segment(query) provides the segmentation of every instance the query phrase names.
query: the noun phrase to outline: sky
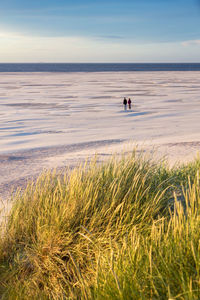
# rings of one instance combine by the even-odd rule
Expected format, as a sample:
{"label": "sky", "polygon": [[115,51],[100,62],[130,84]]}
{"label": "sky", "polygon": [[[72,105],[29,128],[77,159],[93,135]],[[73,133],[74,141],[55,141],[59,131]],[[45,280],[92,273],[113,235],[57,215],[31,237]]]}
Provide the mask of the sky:
{"label": "sky", "polygon": [[166,62],[200,62],[200,0],[5,0],[0,0],[0,62],[78,62]]}

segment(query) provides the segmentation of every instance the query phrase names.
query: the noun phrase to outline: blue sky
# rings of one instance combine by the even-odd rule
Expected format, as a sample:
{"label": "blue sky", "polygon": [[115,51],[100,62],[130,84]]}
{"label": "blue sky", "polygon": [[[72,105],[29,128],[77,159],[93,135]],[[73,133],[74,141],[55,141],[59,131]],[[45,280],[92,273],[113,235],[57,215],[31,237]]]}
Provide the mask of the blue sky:
{"label": "blue sky", "polygon": [[200,0],[93,0],[25,0],[7,0],[0,4],[0,62],[7,62],[200,62]]}

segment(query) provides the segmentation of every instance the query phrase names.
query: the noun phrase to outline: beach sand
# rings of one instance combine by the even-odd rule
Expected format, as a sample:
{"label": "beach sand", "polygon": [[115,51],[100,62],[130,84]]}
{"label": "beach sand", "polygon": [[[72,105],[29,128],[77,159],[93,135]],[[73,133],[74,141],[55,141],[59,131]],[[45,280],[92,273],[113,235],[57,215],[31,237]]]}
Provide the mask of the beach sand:
{"label": "beach sand", "polygon": [[[158,158],[164,157],[168,160],[170,165],[180,162],[186,162],[192,160],[200,148],[200,72],[109,72],[105,73],[1,73],[0,78],[0,177],[0,198],[9,199],[11,191],[26,185],[27,181],[39,175],[43,170],[56,168],[62,170],[67,166],[72,168],[85,160],[97,154],[99,161],[107,159],[113,153],[129,152],[137,145],[139,151],[151,152],[155,151]],[[122,103],[123,97],[131,97],[133,104],[132,110],[123,111]]]}

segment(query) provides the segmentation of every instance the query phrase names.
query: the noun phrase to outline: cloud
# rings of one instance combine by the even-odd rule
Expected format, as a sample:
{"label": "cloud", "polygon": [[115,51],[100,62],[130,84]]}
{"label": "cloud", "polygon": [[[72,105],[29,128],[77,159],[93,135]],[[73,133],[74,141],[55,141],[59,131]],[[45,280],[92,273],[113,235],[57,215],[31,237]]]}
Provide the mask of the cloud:
{"label": "cloud", "polygon": [[0,30],[0,58],[1,62],[84,62],[165,62],[175,62],[180,61],[195,62],[200,61],[200,56],[199,47],[183,47],[182,45],[187,46],[191,44],[200,45],[200,40],[193,40],[180,42],[166,43],[156,43],[150,42],[142,43],[131,40],[122,39],[124,38],[120,35],[102,36],[102,38],[82,36],[39,36],[27,35],[17,32],[10,32],[6,30]]}
{"label": "cloud", "polygon": [[181,45],[185,47],[193,45],[200,45],[200,39],[195,39],[197,40],[190,40],[184,41],[180,44],[183,44]]}
{"label": "cloud", "polygon": [[93,61],[106,60],[117,60],[117,57],[122,55],[124,50],[120,44],[111,45],[110,39],[104,40],[97,40],[93,38],[74,36],[52,37],[31,36],[12,32],[0,31],[0,54],[1,62],[66,62],[78,62],[95,60]]}
{"label": "cloud", "polygon": [[0,31],[0,39],[12,39],[21,38],[24,36],[20,33],[16,32],[11,32],[7,31],[3,30],[5,31]]}
{"label": "cloud", "polygon": [[108,40],[113,41],[124,40],[125,38],[125,37],[118,35],[104,35],[100,36],[97,36],[96,39],[99,40]]}

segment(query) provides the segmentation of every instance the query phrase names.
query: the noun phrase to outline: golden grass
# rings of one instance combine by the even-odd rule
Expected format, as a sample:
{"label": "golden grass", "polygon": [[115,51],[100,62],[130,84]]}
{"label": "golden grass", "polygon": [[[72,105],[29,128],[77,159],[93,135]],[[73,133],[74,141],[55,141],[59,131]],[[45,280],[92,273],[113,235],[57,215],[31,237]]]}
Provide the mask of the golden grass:
{"label": "golden grass", "polygon": [[15,198],[4,231],[1,235],[0,246],[0,294],[3,299],[167,299],[200,299],[199,286],[199,268],[200,264],[199,255],[199,207],[200,201],[198,172],[200,164],[198,160],[192,164],[171,170],[163,163],[154,163],[143,157],[136,157],[134,152],[129,157],[122,156],[121,160],[114,158],[102,165],[93,162],[60,176],[55,173],[45,173],[37,180],[36,184],[29,184],[23,194],[18,193]]}

